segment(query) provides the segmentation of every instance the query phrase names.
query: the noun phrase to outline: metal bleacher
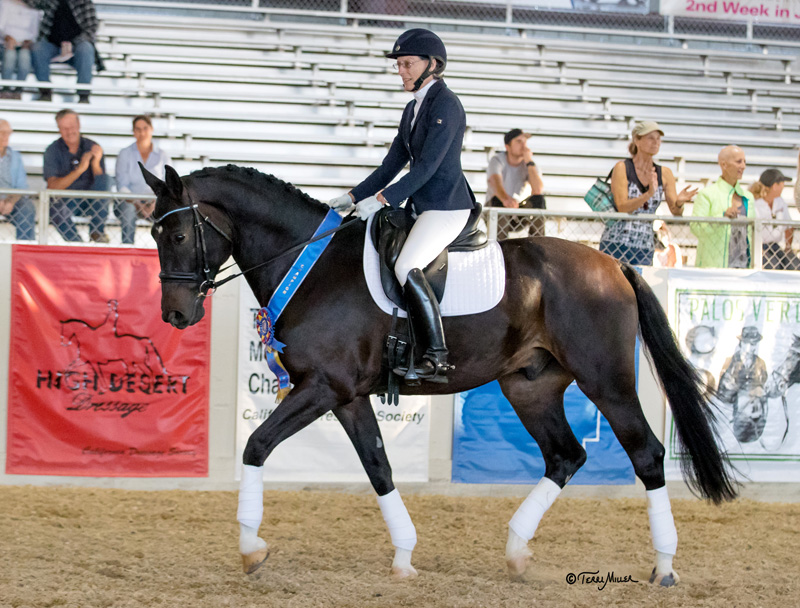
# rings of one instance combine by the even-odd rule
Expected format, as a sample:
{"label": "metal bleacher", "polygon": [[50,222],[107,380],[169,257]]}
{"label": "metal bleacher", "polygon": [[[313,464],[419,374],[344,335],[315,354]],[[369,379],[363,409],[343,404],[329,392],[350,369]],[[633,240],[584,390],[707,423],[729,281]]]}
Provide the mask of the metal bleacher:
{"label": "metal bleacher", "polygon": [[[252,166],[292,182],[321,200],[342,193],[378,165],[394,135],[402,109],[408,100],[383,54],[399,32],[391,29],[280,22],[260,22],[204,17],[173,17],[102,11],[98,47],[107,68],[94,79],[91,105],[73,106],[74,72],[54,72],[55,102],[35,102],[33,77],[22,100],[0,100],[0,114],[14,126],[12,145],[22,152],[33,187],[41,185],[41,152],[58,135],[52,115],[66,105],[82,113],[82,132],[104,146],[110,173],[119,150],[132,142],[130,118],[143,112],[152,115],[156,137],[182,174],[206,165],[233,163]],[[619,44],[562,38],[541,39],[442,31],[450,57],[445,79],[458,94],[469,116],[462,159],[467,177],[480,199],[486,187],[485,170],[490,155],[502,146],[502,133],[515,126],[532,133],[531,145],[545,181],[549,209],[586,210],[582,196],[597,176],[605,175],[614,162],[627,156],[628,135],[635,119],[657,119],[667,130],[659,159],[676,173],[679,183],[698,183],[717,176],[716,155],[721,146],[735,142],[747,150],[749,166],[744,180],[751,181],[765,168],[774,166],[793,176],[800,139],[800,68],[796,54]]]}

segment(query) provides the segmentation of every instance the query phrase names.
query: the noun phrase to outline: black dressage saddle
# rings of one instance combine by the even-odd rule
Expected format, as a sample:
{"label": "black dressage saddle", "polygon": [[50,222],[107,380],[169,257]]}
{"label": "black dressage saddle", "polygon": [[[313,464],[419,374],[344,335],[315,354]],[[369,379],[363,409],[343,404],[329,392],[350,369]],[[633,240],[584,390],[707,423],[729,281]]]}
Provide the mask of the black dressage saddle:
{"label": "black dressage saddle", "polygon": [[[379,255],[381,280],[384,291],[389,299],[401,309],[406,309],[402,288],[396,278],[394,271],[395,264],[415,220],[410,211],[403,208],[396,210],[389,207],[385,207],[376,213],[371,226],[370,237]],[[468,221],[459,236],[429,264],[422,270],[437,299],[441,303],[446,281],[448,262],[448,251],[461,252],[481,249],[488,244],[487,234],[478,228],[482,207],[478,203],[471,213]]]}

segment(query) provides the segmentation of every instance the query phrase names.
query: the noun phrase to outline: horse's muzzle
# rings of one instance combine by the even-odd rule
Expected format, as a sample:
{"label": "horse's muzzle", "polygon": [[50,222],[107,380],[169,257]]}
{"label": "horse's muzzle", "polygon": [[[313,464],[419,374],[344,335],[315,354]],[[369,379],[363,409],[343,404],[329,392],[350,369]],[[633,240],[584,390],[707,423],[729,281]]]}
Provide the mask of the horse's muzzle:
{"label": "horse's muzzle", "polygon": [[177,329],[182,330],[189,326],[193,325],[200,321],[204,316],[205,308],[201,305],[193,308],[192,313],[188,316],[178,310],[171,310],[162,312],[162,319]]}

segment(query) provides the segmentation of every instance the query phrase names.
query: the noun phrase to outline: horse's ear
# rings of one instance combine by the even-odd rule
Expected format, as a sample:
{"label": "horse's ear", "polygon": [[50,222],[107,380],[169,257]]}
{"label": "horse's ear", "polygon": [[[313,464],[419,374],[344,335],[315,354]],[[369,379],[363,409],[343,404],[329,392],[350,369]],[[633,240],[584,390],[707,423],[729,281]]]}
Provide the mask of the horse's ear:
{"label": "horse's ear", "polygon": [[165,192],[167,187],[166,183],[150,172],[145,167],[141,162],[138,162],[140,169],[147,184],[158,197]]}
{"label": "horse's ear", "polygon": [[166,165],[165,168],[166,186],[173,197],[179,200],[182,199],[183,185],[180,177],[173,167]]}

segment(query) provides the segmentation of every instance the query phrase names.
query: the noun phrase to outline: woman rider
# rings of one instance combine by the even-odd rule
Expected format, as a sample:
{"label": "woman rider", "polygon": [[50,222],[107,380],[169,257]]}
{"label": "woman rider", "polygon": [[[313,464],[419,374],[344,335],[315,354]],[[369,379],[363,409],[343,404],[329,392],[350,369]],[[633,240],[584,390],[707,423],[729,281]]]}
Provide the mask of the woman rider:
{"label": "woman rider", "polygon": [[[396,263],[395,274],[403,288],[410,319],[418,335],[427,339],[427,349],[415,370],[420,378],[444,383],[449,369],[441,316],[436,298],[422,271],[462,232],[476,203],[475,198],[463,174],[460,157],[466,122],[465,112],[459,100],[442,79],[447,59],[445,47],[440,38],[431,31],[418,28],[404,31],[386,57],[394,59],[405,90],[415,97],[404,109],[397,135],[380,167],[349,193],[332,200],[328,203],[336,210],[347,210],[355,201],[357,215],[364,221],[386,203],[396,209],[408,198],[406,209],[417,217]],[[409,162],[409,172],[394,184],[388,185]]]}

